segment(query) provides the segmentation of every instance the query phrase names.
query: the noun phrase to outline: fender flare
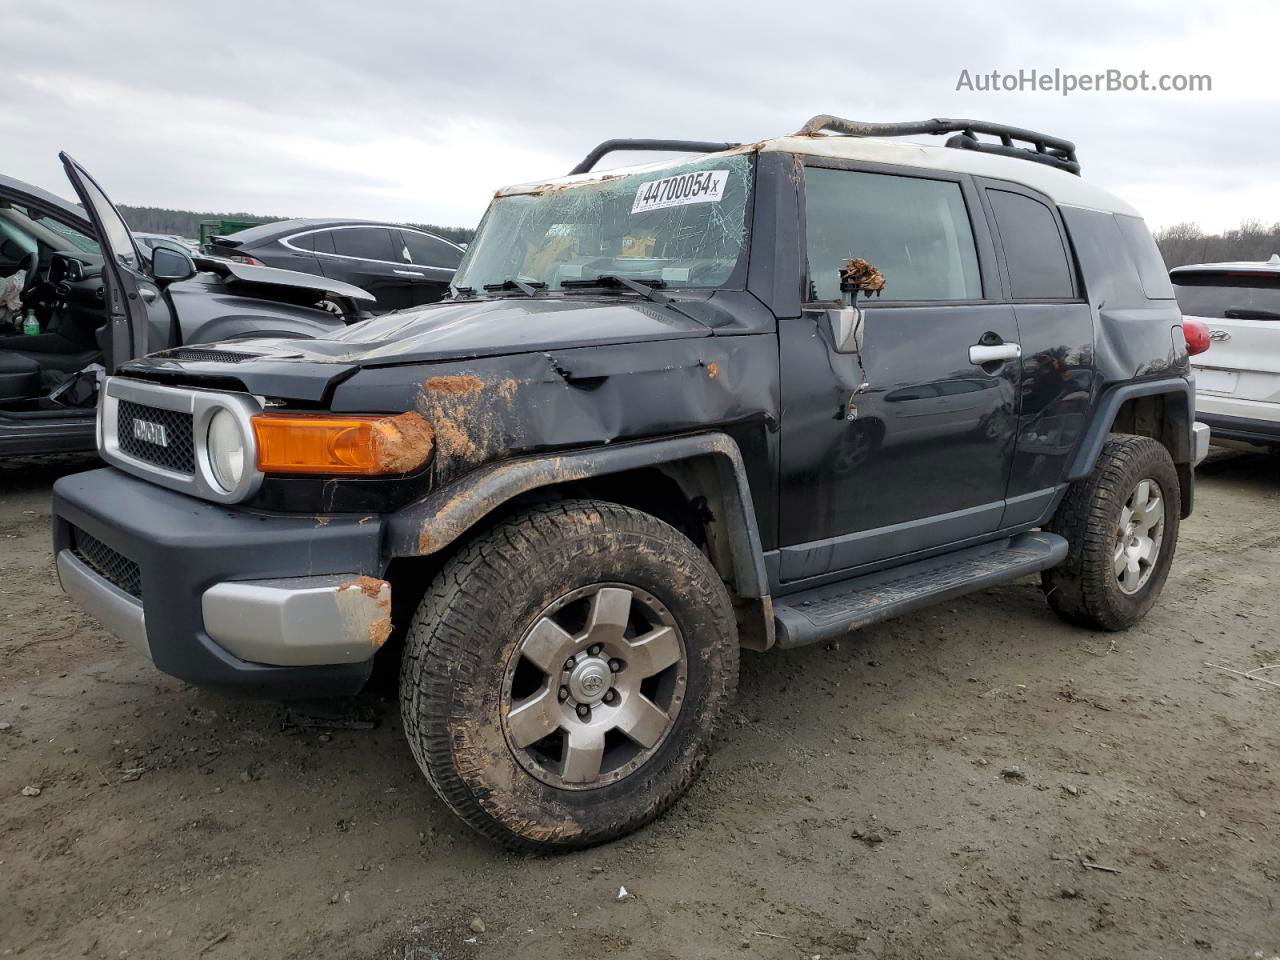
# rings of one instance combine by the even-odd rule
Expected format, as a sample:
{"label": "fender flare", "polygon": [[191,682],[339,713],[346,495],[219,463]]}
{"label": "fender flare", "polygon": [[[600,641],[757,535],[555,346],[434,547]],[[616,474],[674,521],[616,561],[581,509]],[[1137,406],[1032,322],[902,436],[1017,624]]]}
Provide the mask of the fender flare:
{"label": "fender flare", "polygon": [[644,468],[707,459],[715,466],[718,483],[716,521],[723,524],[730,559],[733,591],[742,598],[768,598],[769,588],[760,537],[743,460],[737,444],[724,433],[711,432],[649,441],[628,442],[578,451],[513,459],[482,466],[392,515],[388,527],[388,546],[391,557],[427,556],[450,546],[501,505],[522,494],[553,485]]}
{"label": "fender flare", "polygon": [[[1076,453],[1067,476],[1068,481],[1076,481],[1087,477],[1092,471],[1121,408],[1125,402],[1137,398],[1159,395],[1177,394],[1184,399],[1188,418],[1187,431],[1187,454],[1192,449],[1191,434],[1194,422],[1195,398],[1193,383],[1181,377],[1116,386],[1106,391],[1099,399],[1090,425]],[[1176,464],[1179,451],[1173,451]]]}

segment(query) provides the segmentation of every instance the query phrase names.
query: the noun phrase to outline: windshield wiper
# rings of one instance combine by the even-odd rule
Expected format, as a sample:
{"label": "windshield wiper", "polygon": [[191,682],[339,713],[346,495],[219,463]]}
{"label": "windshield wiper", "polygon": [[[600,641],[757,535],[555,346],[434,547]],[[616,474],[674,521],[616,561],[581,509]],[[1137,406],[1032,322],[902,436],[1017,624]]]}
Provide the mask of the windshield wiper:
{"label": "windshield wiper", "polygon": [[470,286],[451,286],[454,298],[461,296],[466,297],[474,295],[475,291],[475,288]]}
{"label": "windshield wiper", "polygon": [[500,283],[486,284],[482,287],[486,292],[519,290],[527,296],[533,297],[539,289],[545,288],[546,284],[541,281],[526,281],[519,278],[509,278]]}
{"label": "windshield wiper", "polygon": [[639,281],[624,276],[604,274],[593,278],[571,279],[562,279],[560,283],[562,288],[587,288],[591,287],[608,288],[624,288],[641,295],[654,302],[668,305],[672,302],[671,298],[658,292],[657,288],[666,287],[666,281],[659,279]]}
{"label": "windshield wiper", "polygon": [[1244,320],[1280,320],[1280,312],[1261,309],[1245,308],[1229,308],[1223,312],[1224,318]]}

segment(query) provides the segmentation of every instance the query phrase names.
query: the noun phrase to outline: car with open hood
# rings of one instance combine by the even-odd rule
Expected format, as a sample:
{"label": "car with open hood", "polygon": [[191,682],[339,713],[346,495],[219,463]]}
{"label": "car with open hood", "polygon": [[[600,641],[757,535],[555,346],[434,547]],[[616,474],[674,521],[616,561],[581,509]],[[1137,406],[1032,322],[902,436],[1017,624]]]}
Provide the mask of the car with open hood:
{"label": "car with open hood", "polygon": [[92,177],[64,153],[63,167],[83,206],[79,207],[35,186],[0,176],[0,456],[93,450],[96,442],[94,421],[99,378],[124,362],[158,350],[190,350],[203,342],[266,335],[295,338],[324,335],[364,317],[374,297],[353,285],[305,274],[190,255],[177,242],[141,243]]}
{"label": "car with open hood", "polygon": [[[1139,213],[1082,178],[1072,143],[1036,132],[968,119],[870,125],[820,115],[795,134],[752,144],[627,140],[602,143],[568,176],[498,190],[443,302],[372,319],[310,340],[253,339],[125,363],[106,383],[100,404],[103,469],[62,478],[54,485],[54,547],[63,588],[163,671],[194,683],[263,696],[318,696],[359,691],[379,667],[398,677],[403,728],[414,756],[444,803],[485,836],[519,849],[575,848],[616,838],[662,814],[700,774],[736,689],[740,654],[831,641],[868,624],[1033,574],[1057,615],[1091,629],[1125,630],[1155,605],[1167,578],[1209,431],[1196,421],[1187,345],[1166,268]],[[676,153],[653,164],[597,171],[596,162],[617,149]],[[903,137],[948,134],[944,145],[908,143]]]}

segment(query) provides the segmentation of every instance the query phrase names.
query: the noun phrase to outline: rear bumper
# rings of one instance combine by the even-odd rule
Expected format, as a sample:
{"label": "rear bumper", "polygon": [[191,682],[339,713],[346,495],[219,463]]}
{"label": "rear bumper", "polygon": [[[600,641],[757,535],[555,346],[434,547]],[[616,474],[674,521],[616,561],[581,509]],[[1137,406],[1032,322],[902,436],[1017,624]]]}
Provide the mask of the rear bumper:
{"label": "rear bumper", "polygon": [[1212,433],[1211,427],[1203,422],[1197,421],[1192,424],[1192,466],[1198,466],[1207,456],[1209,449]]}
{"label": "rear bumper", "polygon": [[[1280,445],[1280,420],[1275,420],[1213,413],[1197,409],[1197,420],[1209,426],[1215,439],[1227,439],[1267,445]],[[1273,403],[1267,407],[1276,407]]]}
{"label": "rear bumper", "polygon": [[54,486],[53,525],[55,555],[63,588],[106,627],[146,652],[159,670],[198,685],[229,688],[269,697],[341,695],[356,692],[369,678],[374,653],[390,633],[390,586],[377,578],[384,567],[380,520],[337,516],[326,518],[270,515],[206,503],[107,468],[60,478]]}

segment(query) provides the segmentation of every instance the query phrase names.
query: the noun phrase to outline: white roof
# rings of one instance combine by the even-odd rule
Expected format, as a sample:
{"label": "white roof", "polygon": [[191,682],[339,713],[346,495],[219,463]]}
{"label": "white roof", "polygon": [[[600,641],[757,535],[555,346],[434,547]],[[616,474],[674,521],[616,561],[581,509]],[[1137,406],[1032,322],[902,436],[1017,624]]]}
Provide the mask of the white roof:
{"label": "white roof", "polygon": [[1173,268],[1170,272],[1174,274],[1185,272],[1241,272],[1280,273],[1280,255],[1273,255],[1268,261],[1243,261],[1208,263],[1185,265]]}
{"label": "white roof", "polygon": [[[705,157],[728,156],[752,151],[788,153],[890,164],[931,170],[963,173],[1014,182],[1039,191],[1058,204],[1138,217],[1140,213],[1122,200],[1078,176],[1042,163],[976,151],[921,144],[899,139],[822,135],[779,137]],[[589,173],[506,187],[497,191],[497,196],[533,193],[632,174],[649,172],[688,162],[687,156],[640,165],[593,171]]]}

